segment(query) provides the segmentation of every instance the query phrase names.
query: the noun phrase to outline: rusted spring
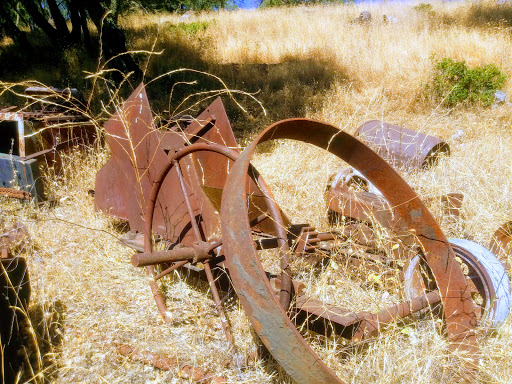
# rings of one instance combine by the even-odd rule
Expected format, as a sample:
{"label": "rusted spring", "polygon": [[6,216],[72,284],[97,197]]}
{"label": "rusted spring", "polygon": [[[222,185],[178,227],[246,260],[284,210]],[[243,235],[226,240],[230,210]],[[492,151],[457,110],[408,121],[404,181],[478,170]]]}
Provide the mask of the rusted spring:
{"label": "rusted spring", "polygon": [[333,126],[307,119],[289,119],[274,124],[266,129],[240,156],[231,169],[223,193],[221,213],[222,234],[227,266],[234,286],[241,302],[256,331],[267,348],[291,377],[301,383],[341,382],[308,345],[276,302],[249,234],[248,218],[243,216],[247,212],[246,193],[246,176],[252,154],[257,144],[274,139],[293,139],[313,144],[330,152],[356,168],[376,186],[417,236],[425,252],[427,261],[435,276],[444,307],[448,337],[455,345],[474,351],[476,318],[475,308],[468,292],[465,278],[445,237],[436,221],[408,184],[377,154],[355,138]]}

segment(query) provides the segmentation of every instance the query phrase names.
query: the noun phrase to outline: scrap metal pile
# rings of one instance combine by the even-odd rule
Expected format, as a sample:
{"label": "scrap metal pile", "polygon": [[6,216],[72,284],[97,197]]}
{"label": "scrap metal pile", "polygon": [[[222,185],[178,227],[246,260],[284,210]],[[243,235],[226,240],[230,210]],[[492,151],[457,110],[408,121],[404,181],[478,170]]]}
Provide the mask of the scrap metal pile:
{"label": "scrap metal pile", "polygon": [[79,144],[86,145],[92,143],[96,136],[96,131],[89,118],[85,115],[86,109],[80,95],[76,89],[58,89],[51,87],[28,87],[25,91],[25,97],[29,103],[22,108],[15,106],[0,109],[0,194],[14,198],[39,201],[44,199],[44,193],[43,184],[40,177],[39,166],[41,162],[52,164],[59,163],[58,151]]}
{"label": "scrap metal pile", "polygon": [[[412,188],[399,175],[392,166],[432,167],[441,154],[449,154],[448,144],[433,137],[377,121],[368,122],[359,128],[357,138],[331,125],[307,119],[291,119],[278,122],[265,129],[242,153],[239,149],[222,103],[218,98],[196,118],[178,120],[168,129],[156,129],[145,89],[142,83],[104,126],[112,157],[97,175],[95,197],[97,209],[129,222],[131,231],[125,241],[140,251],[133,256],[132,265],[146,269],[158,308],[164,320],[170,321],[165,295],[160,288],[161,278],[182,267],[207,280],[229,347],[236,348],[218,290],[233,287],[255,330],[265,347],[293,379],[300,383],[338,383],[342,382],[312,349],[298,328],[329,335],[335,333],[350,340],[359,341],[377,335],[388,323],[441,306],[447,336],[453,348],[461,348],[477,354],[476,337],[478,330],[498,328],[510,310],[510,287],[505,268],[495,255],[506,253],[512,227],[509,222],[496,232],[489,250],[469,240],[446,238],[436,220]],[[352,166],[331,178],[325,197],[332,224],[344,222],[331,231],[319,233],[311,223],[293,224],[276,203],[268,186],[250,162],[256,147],[261,143],[278,139],[291,139],[308,143],[332,153]],[[329,252],[349,239],[366,251],[356,256],[347,255],[347,260],[354,265],[363,262],[378,271],[389,270],[397,272],[403,280],[404,301],[377,312],[351,312],[332,303],[326,303],[305,295],[304,283],[294,278],[297,274],[290,265],[295,258],[329,259]],[[385,227],[399,239],[400,246],[387,251],[377,250],[373,229],[377,224]],[[276,249],[280,272],[275,275],[264,270],[259,254],[266,249]],[[463,198],[459,193],[440,197],[447,217],[458,215]]]}

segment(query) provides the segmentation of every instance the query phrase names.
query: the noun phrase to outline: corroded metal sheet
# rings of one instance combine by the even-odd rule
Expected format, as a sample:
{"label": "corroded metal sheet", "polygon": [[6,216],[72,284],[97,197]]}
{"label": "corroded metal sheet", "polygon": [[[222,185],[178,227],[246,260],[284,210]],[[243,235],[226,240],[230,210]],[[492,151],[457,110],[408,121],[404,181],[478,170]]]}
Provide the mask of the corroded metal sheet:
{"label": "corroded metal sheet", "polygon": [[26,157],[38,152],[53,148],[62,143],[68,143],[67,147],[78,144],[89,145],[96,139],[96,129],[91,120],[84,102],[79,92],[73,88],[59,89],[51,87],[28,87],[25,92],[28,104],[22,107],[14,106],[0,110],[0,153],[9,153],[22,157]]}
{"label": "corroded metal sheet", "polygon": [[344,183],[340,182],[328,189],[326,196],[327,206],[330,211],[336,212],[347,218],[370,223],[375,220],[387,228],[392,228],[397,226],[399,219],[394,214],[391,208],[383,196],[362,190],[354,190]]}
{"label": "corroded metal sheet", "polygon": [[[97,174],[95,200],[97,209],[127,221],[132,231],[144,232],[144,217],[149,195],[154,184],[157,180],[162,183],[155,204],[153,215],[153,233],[160,235],[167,241],[189,247],[196,240],[192,230],[191,220],[182,192],[182,188],[176,169],[159,180],[163,170],[169,166],[172,156],[182,148],[201,143],[217,144],[237,152],[238,148],[227,115],[219,97],[197,117],[184,127],[178,124],[164,130],[157,129],[154,124],[150,105],[142,83],[106,123],[107,142],[113,156]],[[203,151],[179,159],[178,164],[184,180],[184,187],[195,218],[206,240],[219,235],[220,221],[218,212],[224,183],[229,171],[230,160],[224,156],[213,151]],[[249,189],[255,214],[265,211],[261,193],[255,183],[249,182]]]}
{"label": "corroded metal sheet", "polygon": [[[157,130],[153,122],[153,117],[143,83],[142,83],[106,123],[107,142],[111,149],[112,157],[98,173],[96,181],[96,205],[98,209],[117,217],[128,221],[131,229],[140,232],[144,231],[144,211],[147,203],[146,199],[161,171],[169,162],[167,153],[172,153],[185,146],[190,137],[177,127],[173,130]],[[190,222],[183,198],[177,191],[181,189],[177,175],[173,173],[163,181],[163,188],[157,202],[154,217],[154,231],[165,239],[174,242],[188,243],[194,240],[193,235],[190,231]],[[207,216],[213,219],[207,221],[214,227],[215,223],[214,209],[207,199],[196,193],[193,199],[193,207],[198,216]],[[204,115],[211,119],[211,111],[207,110],[186,128],[192,132],[197,131],[205,121]],[[195,173],[195,167],[189,163],[179,164],[188,170],[188,174]],[[187,189],[189,195],[194,195],[194,190],[188,184]],[[197,177],[189,176],[188,183],[197,181]]]}
{"label": "corroded metal sheet", "polygon": [[372,120],[361,125],[356,132],[356,136],[378,152],[382,157],[395,166],[404,166],[422,168],[427,168],[435,164],[441,154],[450,154],[450,150],[448,144],[440,139],[426,134],[376,120]]}
{"label": "corroded metal sheet", "polygon": [[0,187],[12,188],[15,183],[26,194],[4,194],[11,197],[41,200],[44,199],[43,185],[39,175],[39,160],[44,159],[43,164],[51,164],[56,167],[60,167],[61,163],[58,152],[72,147],[76,145],[91,145],[96,138],[96,127],[92,124],[83,104],[77,105],[78,97],[76,90],[59,90],[54,88],[30,87],[26,90],[27,99],[32,103],[23,107],[10,107],[0,110]]}
{"label": "corroded metal sheet", "polygon": [[44,197],[44,189],[41,177],[40,176],[38,160],[34,159],[27,160],[19,156],[11,155],[0,153],[0,188],[5,188],[13,190],[14,187],[18,187],[22,197],[34,197],[38,200],[42,200]]}

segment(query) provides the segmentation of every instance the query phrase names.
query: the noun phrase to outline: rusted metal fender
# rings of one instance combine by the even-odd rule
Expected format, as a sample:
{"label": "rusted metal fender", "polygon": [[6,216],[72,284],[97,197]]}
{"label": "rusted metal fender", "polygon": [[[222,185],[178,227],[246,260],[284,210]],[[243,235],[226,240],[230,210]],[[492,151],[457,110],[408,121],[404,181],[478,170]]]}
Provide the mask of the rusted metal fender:
{"label": "rusted metal fender", "polygon": [[376,120],[372,120],[367,122],[360,126],[356,132],[356,136],[367,143],[389,162],[396,166],[404,166],[420,168],[428,168],[436,164],[440,155],[444,154],[449,155],[450,149],[447,143],[438,138],[426,134]]}
{"label": "rusted metal fender", "polygon": [[315,145],[332,153],[356,168],[375,185],[417,236],[423,248],[425,258],[435,277],[444,306],[448,338],[459,347],[475,351],[475,329],[477,325],[476,309],[469,294],[463,273],[447,240],[433,217],[410,186],[379,156],[359,140],[331,125],[308,119],[291,119],[278,122],[265,129],[243,152],[233,166],[227,180],[223,194],[221,210],[222,235],[227,266],[234,286],[241,302],[255,330],[267,348],[291,377],[299,383],[340,383],[341,381],[321,360],[302,337],[279,304],[265,274],[252,239],[247,209],[245,185],[252,153],[259,143],[275,139],[293,139]]}

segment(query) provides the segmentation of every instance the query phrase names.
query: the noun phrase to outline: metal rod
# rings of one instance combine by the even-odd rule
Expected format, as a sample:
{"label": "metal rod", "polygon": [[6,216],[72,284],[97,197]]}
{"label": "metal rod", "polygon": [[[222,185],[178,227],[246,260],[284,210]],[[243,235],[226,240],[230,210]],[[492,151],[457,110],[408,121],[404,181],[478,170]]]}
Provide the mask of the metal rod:
{"label": "metal rod", "polygon": [[132,265],[136,267],[140,267],[149,265],[153,265],[165,263],[185,261],[191,261],[196,262],[205,260],[212,257],[210,254],[210,244],[205,242],[195,242],[192,247],[187,247],[170,250],[160,251],[148,253],[137,253],[132,256]]}
{"label": "metal rod", "polygon": [[[167,275],[173,271],[183,266],[189,262],[188,260],[183,260],[181,261],[175,263],[175,264],[154,276],[154,280],[156,281]],[[211,242],[208,250],[208,253],[212,251],[222,245],[222,240],[217,240],[212,243]]]}
{"label": "metal rod", "polygon": [[185,203],[191,220],[191,224],[197,241],[203,241],[202,236],[191,205],[181,170],[180,165],[178,161],[174,161],[174,167],[176,171],[180,184],[181,189],[183,194]]}
{"label": "metal rod", "polygon": [[264,212],[264,213],[260,215],[251,221],[250,222],[250,226],[251,228],[257,225],[266,219],[270,217],[268,213],[266,212]]}
{"label": "metal rod", "polygon": [[377,335],[382,327],[392,322],[408,316],[413,313],[432,306],[441,302],[441,297],[438,290],[434,290],[422,296],[417,297],[411,300],[387,308],[377,313],[371,314],[369,317],[365,311],[363,316],[364,318],[352,339],[356,341],[362,340]]}
{"label": "metal rod", "polygon": [[222,328],[224,333],[230,349],[235,350],[234,339],[230,329],[228,320],[226,315],[217,289],[215,285],[215,281],[209,262],[205,262],[204,267],[211,291],[213,299],[215,303],[217,312],[218,312],[221,322]]}
{"label": "metal rod", "polygon": [[170,273],[175,270],[183,266],[189,262],[186,260],[184,260],[176,263],[170,267],[161,272],[154,276],[154,280],[156,281],[162,278]]}
{"label": "metal rod", "polygon": [[[215,284],[215,280],[208,260],[204,261],[204,267],[209,284],[213,299],[215,303],[217,311],[221,320],[221,325],[230,349],[235,350],[234,339],[230,330],[228,320],[223,307],[221,299]],[[191,221],[192,227],[194,231],[197,241],[202,241],[202,236],[195,218],[193,210],[186,189],[179,163],[175,160],[175,167],[182,191],[184,199]]]}
{"label": "metal rod", "polygon": [[[234,161],[238,158],[238,154],[231,149],[221,145],[213,143],[197,143],[193,145],[184,147],[172,155],[169,154],[170,160],[161,170],[159,175],[153,182],[153,186],[146,204],[144,230],[145,239],[144,248],[145,252],[152,252],[153,248],[153,243],[151,240],[153,232],[152,230],[155,207],[157,198],[163,182],[166,177],[175,164],[174,161],[182,158],[192,153],[202,151],[218,153]],[[165,304],[165,299],[154,280],[149,282],[159,311],[162,317],[166,322],[170,321],[169,313]],[[156,275],[153,266],[147,266],[147,274],[153,278]]]}

